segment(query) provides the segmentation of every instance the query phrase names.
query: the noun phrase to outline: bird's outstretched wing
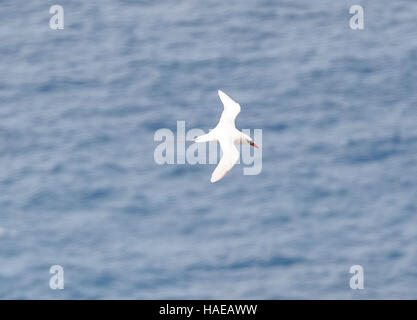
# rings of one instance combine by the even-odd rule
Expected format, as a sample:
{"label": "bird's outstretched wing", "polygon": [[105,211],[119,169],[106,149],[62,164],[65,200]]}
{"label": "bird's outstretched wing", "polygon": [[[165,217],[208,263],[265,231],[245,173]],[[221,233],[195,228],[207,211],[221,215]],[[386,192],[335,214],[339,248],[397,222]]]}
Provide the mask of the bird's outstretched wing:
{"label": "bird's outstretched wing", "polygon": [[234,121],[235,121],[236,116],[240,113],[241,109],[240,105],[233,100],[221,90],[218,90],[218,94],[224,106],[224,109],[220,118],[218,126],[219,125],[235,125]]}
{"label": "bird's outstretched wing", "polygon": [[217,166],[213,172],[211,178],[211,182],[213,183],[223,178],[231,169],[239,159],[239,153],[234,144],[232,140],[226,139],[220,139],[219,142],[223,153],[222,157]]}

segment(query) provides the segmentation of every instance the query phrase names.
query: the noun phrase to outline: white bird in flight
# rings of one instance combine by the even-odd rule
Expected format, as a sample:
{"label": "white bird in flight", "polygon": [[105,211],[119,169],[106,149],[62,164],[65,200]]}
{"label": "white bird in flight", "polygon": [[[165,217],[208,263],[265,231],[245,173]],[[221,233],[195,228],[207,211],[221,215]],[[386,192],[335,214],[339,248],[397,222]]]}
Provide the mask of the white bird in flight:
{"label": "white bird in flight", "polygon": [[248,144],[257,148],[259,148],[248,135],[245,134],[236,129],[235,124],[235,119],[241,110],[240,105],[233,100],[219,89],[218,94],[224,106],[224,108],[219,121],[216,127],[208,133],[195,138],[194,142],[219,142],[223,153],[223,155],[217,166],[213,172],[211,178],[212,183],[216,182],[223,178],[232,168],[239,159],[239,153],[234,144]]}

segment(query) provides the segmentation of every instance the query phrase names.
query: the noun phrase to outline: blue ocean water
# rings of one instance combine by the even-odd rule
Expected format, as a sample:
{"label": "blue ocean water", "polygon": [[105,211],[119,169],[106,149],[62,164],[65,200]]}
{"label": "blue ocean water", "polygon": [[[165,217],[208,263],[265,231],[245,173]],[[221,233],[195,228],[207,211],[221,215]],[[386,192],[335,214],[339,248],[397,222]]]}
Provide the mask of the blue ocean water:
{"label": "blue ocean water", "polygon": [[[23,1],[0,1],[0,274],[0,299],[166,299],[222,299],[353,299],[417,298],[417,40],[417,1],[308,0],[256,1],[145,1],[121,0]],[[244,176],[239,164],[221,181],[212,185],[209,180],[215,165],[157,165],[154,160],[154,132],[160,128],[176,129],[176,120],[185,120],[188,128],[210,129],[215,125],[222,109],[216,90],[222,89],[242,105],[237,127],[263,130],[263,169],[260,175]],[[49,7],[57,3],[64,7],[65,30],[49,29]],[[351,30],[349,8],[356,3],[365,7],[365,30]],[[51,290],[49,268],[56,264],[64,266],[65,290]],[[365,290],[351,290],[349,268],[356,264],[364,266]]]}

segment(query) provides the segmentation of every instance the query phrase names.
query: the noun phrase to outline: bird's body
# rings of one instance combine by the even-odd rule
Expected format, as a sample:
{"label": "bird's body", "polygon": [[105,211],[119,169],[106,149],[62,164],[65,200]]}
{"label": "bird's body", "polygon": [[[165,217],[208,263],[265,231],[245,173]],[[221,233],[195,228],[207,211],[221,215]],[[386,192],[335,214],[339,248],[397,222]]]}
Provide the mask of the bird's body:
{"label": "bird's body", "polygon": [[238,144],[249,144],[253,146],[258,147],[257,145],[253,143],[251,138],[247,135],[235,128],[235,117],[239,114],[241,109],[239,104],[234,101],[219,89],[218,94],[224,106],[224,108],[217,126],[208,133],[200,136],[195,139],[195,142],[212,142],[212,141],[220,143],[223,155],[219,163],[211,176],[211,182],[215,182],[223,178],[231,169],[239,159],[239,153],[235,145]]}

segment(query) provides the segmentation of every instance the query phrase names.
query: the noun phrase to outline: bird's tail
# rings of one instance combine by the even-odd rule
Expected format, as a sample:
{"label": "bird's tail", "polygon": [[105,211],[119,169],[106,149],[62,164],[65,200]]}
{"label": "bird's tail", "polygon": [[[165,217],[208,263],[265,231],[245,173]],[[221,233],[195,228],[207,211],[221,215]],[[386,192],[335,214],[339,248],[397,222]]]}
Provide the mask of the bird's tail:
{"label": "bird's tail", "polygon": [[203,135],[202,135],[195,138],[194,141],[198,143],[203,142],[217,141],[212,137],[214,136],[210,133],[208,133]]}

